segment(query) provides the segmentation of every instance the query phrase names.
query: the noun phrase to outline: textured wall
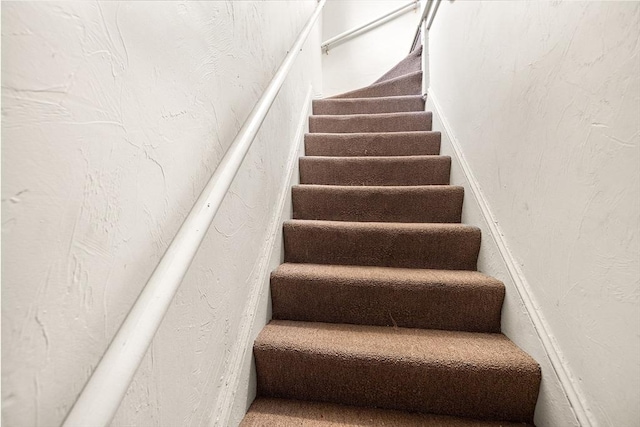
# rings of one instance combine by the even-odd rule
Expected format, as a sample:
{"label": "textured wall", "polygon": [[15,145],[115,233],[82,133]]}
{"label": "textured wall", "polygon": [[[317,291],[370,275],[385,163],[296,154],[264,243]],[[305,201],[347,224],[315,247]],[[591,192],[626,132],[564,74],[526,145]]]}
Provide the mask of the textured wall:
{"label": "textured wall", "polygon": [[509,248],[518,263],[554,341],[596,426],[635,426],[640,418],[640,300],[639,279],[640,163],[640,60],[639,49],[640,5],[636,2],[446,2],[442,2],[430,34],[431,89],[463,152]]}
{"label": "textured wall", "polygon": [[[2,424],[7,427],[59,425],[189,209],[241,125],[315,7],[316,0],[270,2],[19,2],[2,4]],[[311,83],[320,81],[319,28],[308,41],[229,192],[114,421],[114,425],[205,425],[216,419],[217,402],[229,389],[230,361],[238,350],[241,319],[249,293],[264,269],[267,242],[288,177],[288,163]]]}
{"label": "textured wall", "polygon": [[[408,54],[420,16],[418,9],[409,11],[393,20],[334,47],[328,53],[322,55],[323,96],[330,96],[369,85],[395,65]],[[325,6],[322,37],[323,41],[370,21],[408,3],[408,0],[329,0]]]}

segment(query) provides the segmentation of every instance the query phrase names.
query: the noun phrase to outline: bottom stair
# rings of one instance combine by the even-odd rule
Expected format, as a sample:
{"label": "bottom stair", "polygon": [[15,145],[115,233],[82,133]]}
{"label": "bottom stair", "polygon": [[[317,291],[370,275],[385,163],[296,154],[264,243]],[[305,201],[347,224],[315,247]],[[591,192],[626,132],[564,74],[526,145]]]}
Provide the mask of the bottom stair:
{"label": "bottom stair", "polygon": [[254,352],[257,374],[259,396],[328,402],[483,419],[511,421],[531,421],[537,398],[540,374],[539,365],[502,334],[475,333],[362,325],[353,325],[273,320],[264,328],[255,341]]}
{"label": "bottom stair", "polygon": [[433,427],[503,427],[528,426],[530,424],[483,421],[464,418],[413,413],[390,410],[349,406],[334,404],[271,398],[259,398],[254,401],[240,427],[261,427],[265,426],[280,427],[298,426],[303,427],[346,426]]}

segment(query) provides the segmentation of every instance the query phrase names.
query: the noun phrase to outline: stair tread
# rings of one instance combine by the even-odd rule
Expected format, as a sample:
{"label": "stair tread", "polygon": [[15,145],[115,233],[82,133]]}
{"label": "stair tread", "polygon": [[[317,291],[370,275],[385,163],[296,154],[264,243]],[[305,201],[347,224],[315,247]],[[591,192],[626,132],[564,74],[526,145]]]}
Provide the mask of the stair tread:
{"label": "stair tread", "polygon": [[373,119],[382,119],[387,118],[394,119],[398,118],[421,117],[426,117],[432,115],[432,111],[407,111],[403,112],[375,113],[360,114],[332,115],[311,115],[310,118],[327,119],[329,118],[342,121],[351,121],[366,118],[370,116]]}
{"label": "stair tread", "polygon": [[368,266],[351,266],[285,263],[271,273],[272,314],[274,319],[387,326],[480,332],[500,332],[500,315],[505,293],[504,285],[496,279],[474,271],[414,269]]}
{"label": "stair tread", "polygon": [[385,113],[408,111],[424,111],[425,103],[421,95],[406,95],[402,96],[390,96],[374,98],[352,98],[330,99],[323,99],[313,100],[312,105],[313,114],[323,114],[327,115],[354,114]]}
{"label": "stair tread", "polygon": [[242,427],[260,427],[264,426],[283,427],[295,426],[306,427],[354,426],[437,427],[523,427],[523,423],[495,422],[428,414],[409,413],[400,411],[342,405],[337,404],[286,399],[260,397],[255,400],[249,409],[247,415],[240,425]]}
{"label": "stair tread", "polygon": [[352,283],[360,280],[364,285],[373,281],[393,281],[396,286],[405,286],[409,287],[422,286],[426,283],[436,284],[444,286],[463,287],[504,288],[503,283],[493,277],[477,271],[461,270],[417,269],[410,268],[322,264],[284,263],[277,267],[272,274],[276,276],[294,276],[302,278],[312,278],[322,280],[330,280],[335,279],[344,281],[348,280]]}
{"label": "stair tread", "polygon": [[478,227],[466,224],[460,224],[421,223],[398,223],[376,222],[337,221],[336,221],[291,219],[284,222],[285,226],[296,227],[316,227],[330,229],[344,229],[368,231],[369,230],[384,230],[398,232],[410,232],[414,231],[437,232],[445,233],[458,231],[463,232],[481,232]]}
{"label": "stair tread", "polygon": [[414,161],[421,161],[437,159],[451,159],[451,157],[446,155],[414,155],[410,156],[403,156],[399,158],[398,156],[306,156],[300,158],[306,161],[311,161],[318,162],[322,161],[331,162],[343,161],[348,162],[357,162],[368,163],[384,161],[398,163],[404,163]]}
{"label": "stair tread", "polygon": [[305,136],[320,137],[326,136],[335,138],[346,139],[355,139],[359,137],[363,137],[374,138],[378,137],[382,138],[387,137],[397,139],[407,136],[420,135],[433,135],[435,134],[440,135],[441,131],[403,131],[399,132],[363,132],[341,133],[322,132],[306,133]]}
{"label": "stair tread", "polygon": [[370,265],[390,267],[427,268],[458,270],[476,270],[481,236],[480,228],[459,223],[400,223],[311,220],[296,219],[284,222],[285,262],[351,265]]}
{"label": "stair tread", "polygon": [[355,186],[302,184],[292,187],[293,215],[294,219],[305,219],[351,221],[396,222],[446,223],[460,223],[464,193],[464,188],[460,186],[440,185],[398,186]]}
{"label": "stair tread", "polygon": [[443,370],[467,370],[514,371],[530,373],[537,373],[540,367],[531,357],[516,346],[504,334],[494,333],[478,333],[362,325],[355,325],[279,320],[271,320],[256,338],[255,345],[258,349],[320,354],[326,357],[372,360],[390,364],[405,363],[435,366]]}
{"label": "stair tread", "polygon": [[317,102],[321,103],[326,102],[346,103],[355,102],[372,102],[390,100],[409,100],[422,99],[422,95],[406,95],[388,96],[378,97],[370,98],[372,97],[352,98],[326,98],[313,100],[313,102]]}
{"label": "stair tread", "polygon": [[415,156],[367,156],[363,157],[335,156],[313,156],[300,158],[300,184],[349,185],[381,185],[386,186],[445,185],[449,183],[451,160],[450,156],[432,155],[419,155]]}
{"label": "stair tread", "polygon": [[361,156],[400,156],[423,155],[438,155],[440,150],[441,133],[436,131],[404,131],[400,132],[334,133],[308,133],[304,135],[305,145],[305,152],[307,156],[342,156],[346,157]]}
{"label": "stair tread", "polygon": [[324,115],[313,115],[309,117],[309,133],[321,132],[323,133],[380,132],[428,131],[431,131],[432,121],[432,112],[428,111],[408,111],[404,112],[380,113],[346,114]]}

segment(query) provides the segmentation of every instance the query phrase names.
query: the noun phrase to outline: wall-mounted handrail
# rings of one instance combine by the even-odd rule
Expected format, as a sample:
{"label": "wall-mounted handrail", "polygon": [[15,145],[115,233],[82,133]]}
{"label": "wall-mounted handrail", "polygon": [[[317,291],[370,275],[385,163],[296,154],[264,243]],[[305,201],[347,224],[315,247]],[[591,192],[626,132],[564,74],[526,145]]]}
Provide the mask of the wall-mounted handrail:
{"label": "wall-mounted handrail", "polygon": [[[430,30],[431,27],[441,0],[435,0],[435,4],[433,6],[434,0],[428,0],[424,8],[420,19],[417,26],[411,47],[410,52],[414,50],[419,40],[422,29],[422,23],[427,19],[426,30]],[[432,8],[434,10],[431,12]]]}
{"label": "wall-mounted handrail", "polygon": [[321,0],[285,57],[278,70],[249,115],[212,176],[197,200],[128,314],[63,423],[63,427],[104,427],[108,426],[116,412],[173,298],[247,153],[253,141],[304,43],[312,29],[326,1]]}
{"label": "wall-mounted handrail", "polygon": [[418,8],[419,0],[414,0],[381,16],[370,21],[360,26],[344,32],[329,39],[322,43],[321,47],[323,52],[327,53],[330,48],[334,46],[368,31],[385,23],[398,17],[412,9]]}

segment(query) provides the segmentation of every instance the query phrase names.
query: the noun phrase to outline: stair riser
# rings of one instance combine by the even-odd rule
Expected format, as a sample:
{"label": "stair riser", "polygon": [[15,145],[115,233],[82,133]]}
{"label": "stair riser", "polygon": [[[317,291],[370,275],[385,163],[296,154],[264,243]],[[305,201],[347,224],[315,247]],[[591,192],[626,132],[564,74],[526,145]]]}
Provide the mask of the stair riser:
{"label": "stair riser", "polygon": [[369,227],[352,227],[349,222],[341,226],[311,225],[302,225],[287,221],[284,226],[285,262],[300,263],[350,265],[464,270],[475,270],[480,246],[480,231],[472,227],[458,227],[454,230],[450,227],[435,230],[431,227],[418,229],[414,228],[392,229]]}
{"label": "stair riser", "polygon": [[504,297],[504,287],[477,287],[449,286],[438,284],[409,284],[400,282],[368,280],[319,280],[315,278],[295,278],[274,274],[271,278],[271,289],[273,313],[273,319],[334,323],[339,323],[462,331],[496,333],[500,332],[501,309]]}
{"label": "stair riser", "polygon": [[409,223],[457,223],[461,221],[462,206],[464,191],[462,187],[409,188],[369,187],[306,186],[297,186],[292,189],[293,209],[293,219],[301,219],[346,221],[394,222]]}
{"label": "stair riser", "polygon": [[314,100],[312,106],[314,115],[341,115],[391,113],[400,112],[423,111],[425,103],[421,96],[412,96],[410,97],[362,99],[346,99],[334,100],[328,99],[318,100]]}
{"label": "stair riser", "polygon": [[385,132],[431,131],[432,125],[432,112],[413,112],[411,113],[401,113],[389,115],[348,115],[326,116],[309,116],[309,133],[360,133]]}
{"label": "stair riser", "polygon": [[433,156],[435,157],[412,158],[406,157],[378,159],[336,158],[304,157],[299,160],[300,184],[341,185],[400,186],[435,185],[449,185],[451,158],[444,156]]}
{"label": "stair riser", "polygon": [[404,156],[427,155],[439,155],[440,149],[441,133],[429,132],[368,133],[354,134],[326,134],[318,133],[305,135],[305,156],[311,156]]}
{"label": "stair riser", "polygon": [[530,421],[534,410],[540,378],[539,373],[526,375],[516,370],[477,370],[471,366],[423,365],[390,360],[347,358],[329,354],[304,353],[282,348],[268,348],[256,346],[254,352],[258,377],[258,395],[265,396],[320,401],[458,416],[511,421]]}

